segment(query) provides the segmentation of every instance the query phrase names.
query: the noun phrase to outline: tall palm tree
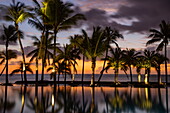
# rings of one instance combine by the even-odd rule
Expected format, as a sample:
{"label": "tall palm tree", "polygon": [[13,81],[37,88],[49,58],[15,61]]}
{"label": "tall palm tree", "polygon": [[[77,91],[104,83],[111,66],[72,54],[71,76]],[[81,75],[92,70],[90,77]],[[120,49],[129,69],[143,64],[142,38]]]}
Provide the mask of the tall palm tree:
{"label": "tall palm tree", "polygon": [[110,51],[110,52],[112,56],[108,56],[106,60],[108,61],[107,65],[104,70],[101,71],[107,70],[106,71],[106,73],[108,69],[113,68],[115,76],[115,83],[119,82],[117,81],[118,79],[119,69],[123,70],[127,76],[127,74],[126,71],[128,67],[126,66],[128,65],[125,65],[124,55],[124,51],[123,51],[119,48],[114,48],[116,49],[111,48]]}
{"label": "tall palm tree", "polygon": [[[43,82],[44,76],[44,71],[46,60],[47,55],[46,57],[46,55],[48,50],[46,49],[48,49],[47,44],[48,46],[48,38],[50,33],[49,32],[50,29],[52,29],[52,26],[48,24],[50,23],[48,22],[49,20],[47,16],[47,7],[48,1],[46,0],[43,1],[41,6],[37,1],[38,0],[33,0],[34,5],[35,5],[33,9],[35,10],[33,10],[36,16],[36,18],[34,17],[31,19],[29,19],[28,23],[34,27],[38,30],[41,31],[41,37],[43,41],[41,41],[41,46],[40,51],[43,51],[44,55],[42,58],[42,74],[41,79]],[[38,58],[40,55],[41,54],[38,54]]]}
{"label": "tall palm tree", "polygon": [[23,67],[25,82],[27,81],[25,66],[26,65],[25,61],[26,63],[25,59],[25,55],[21,39],[21,35],[19,31],[18,33],[19,29],[19,23],[21,23],[27,19],[27,18],[32,16],[32,15],[28,10],[28,6],[27,6],[23,3],[19,2],[15,2],[15,0],[12,0],[12,4],[8,5],[10,6],[5,6],[4,4],[3,8],[6,8],[7,13],[6,14],[5,19],[6,21],[10,21],[14,22],[15,27],[18,35],[18,39],[21,50],[23,61]]}
{"label": "tall palm tree", "polygon": [[7,51],[3,52],[5,51],[0,52],[0,59],[2,59],[0,63],[1,64],[3,64],[5,61],[6,59],[6,63],[0,75],[2,75],[3,72],[6,68],[6,84],[10,83],[9,82],[8,77],[8,61],[14,58],[16,59],[17,57],[17,53],[11,50],[5,49],[8,51],[6,52]]}
{"label": "tall palm tree", "polygon": [[48,22],[53,26],[54,42],[53,60],[54,71],[55,69],[55,64],[56,48],[56,40],[58,32],[62,30],[66,30],[70,28],[77,23],[78,20],[82,20],[86,18],[81,14],[74,14],[74,12],[73,7],[72,9],[73,4],[67,2],[65,3],[61,0],[50,0],[47,2],[47,6],[46,13],[49,20]]}
{"label": "tall palm tree", "polygon": [[[20,73],[19,72],[21,73],[21,78],[23,82],[23,76],[22,76],[24,71],[23,70],[23,66],[24,64],[21,60],[19,63],[19,67],[18,68],[13,70],[10,75],[12,75],[16,73]],[[25,70],[31,73],[32,75],[33,73],[33,72],[31,68],[30,67],[30,63],[26,63],[26,68],[25,66],[26,69]]]}
{"label": "tall palm tree", "polygon": [[[123,39],[123,35],[119,33],[119,31],[115,29],[113,29],[110,27],[106,27],[104,31],[104,37],[106,41],[107,48],[106,49],[105,58],[107,58],[109,49],[110,48],[110,44],[113,43],[117,46],[115,47],[119,47],[116,41],[116,40],[120,38]],[[98,82],[99,82],[102,76],[104,71],[101,71],[100,78],[99,76]],[[104,60],[103,67],[104,70],[106,64],[106,60]]]}
{"label": "tall palm tree", "polygon": [[[27,57],[28,57],[32,56],[30,60],[31,63],[35,58],[36,62],[36,83],[38,80],[38,60],[41,59],[42,59],[42,63],[43,63],[43,59],[45,55],[43,47],[44,49],[45,47],[45,45],[46,41],[45,43],[46,39],[45,41],[44,38],[40,38],[40,39],[35,36],[29,36],[36,41],[33,42],[34,47],[35,46],[37,47],[29,53],[28,53]],[[47,44],[48,42],[48,47],[47,54],[46,54],[49,65],[50,63],[50,57],[51,59],[53,55],[52,54],[49,49],[53,48],[52,47],[51,42],[52,42],[52,38],[49,38],[47,41],[48,41]],[[45,67],[47,63],[47,62],[45,62]]]}
{"label": "tall palm tree", "polygon": [[[149,45],[157,42],[161,42],[160,43],[157,48],[157,49],[155,50],[160,51],[163,49],[164,46],[164,54],[166,58],[167,56],[167,46],[169,42],[170,38],[170,24],[165,22],[163,19],[160,25],[159,24],[160,30],[154,29],[150,29],[150,33],[149,38],[153,38],[147,42],[146,45]],[[167,62],[165,59],[165,71],[166,79],[166,83],[168,83],[168,73],[167,66]]]}
{"label": "tall palm tree", "polygon": [[84,38],[85,42],[84,43],[86,44],[85,49],[84,47],[86,57],[90,59],[92,63],[91,70],[92,68],[91,84],[89,85],[93,86],[94,84],[94,78],[95,74],[96,62],[97,58],[102,56],[106,48],[106,41],[104,39],[104,35],[103,35],[104,33],[102,29],[100,28],[102,27],[95,27],[94,26],[92,35],[90,38],[87,34],[85,30],[82,30]]}
{"label": "tall palm tree", "polygon": [[[4,60],[6,59],[6,64],[4,68],[5,69],[6,67],[6,84],[8,84],[8,60],[12,58],[16,58],[16,54],[14,52],[11,51],[13,50],[8,51],[9,43],[9,42],[13,42],[16,43],[17,37],[17,33],[15,27],[11,25],[10,25],[7,27],[3,26],[4,30],[3,34],[0,36],[0,39],[4,41],[5,41],[6,51],[6,53],[4,53],[2,52],[1,58],[2,56],[3,58],[2,54],[3,56],[4,54],[4,58],[6,58],[2,60],[1,63],[2,64]],[[9,56],[9,54],[10,54],[12,56]],[[14,53],[15,54],[12,54],[10,53]]]}
{"label": "tall palm tree", "polygon": [[135,64],[137,60],[137,59],[139,56],[140,52],[138,52],[134,49],[127,49],[123,52],[126,53],[124,55],[125,59],[125,63],[128,67],[130,71],[131,82],[132,84],[133,80],[132,77],[133,79],[132,74],[132,66],[135,66]]}

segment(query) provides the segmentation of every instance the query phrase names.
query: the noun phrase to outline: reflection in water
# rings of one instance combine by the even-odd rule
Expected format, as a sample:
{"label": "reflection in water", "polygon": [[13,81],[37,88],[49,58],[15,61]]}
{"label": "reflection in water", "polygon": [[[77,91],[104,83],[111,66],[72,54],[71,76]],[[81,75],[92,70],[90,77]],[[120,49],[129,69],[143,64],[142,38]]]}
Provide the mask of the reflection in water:
{"label": "reflection in water", "polygon": [[168,88],[136,88],[130,87],[126,88],[108,87],[87,87],[81,86],[77,87],[63,86],[40,86],[34,85],[36,86],[0,86],[0,113],[24,113],[28,112],[33,113],[114,113],[112,112],[119,113],[123,112],[126,113],[145,113],[149,112],[158,113],[169,113],[169,102],[168,104],[169,97]]}

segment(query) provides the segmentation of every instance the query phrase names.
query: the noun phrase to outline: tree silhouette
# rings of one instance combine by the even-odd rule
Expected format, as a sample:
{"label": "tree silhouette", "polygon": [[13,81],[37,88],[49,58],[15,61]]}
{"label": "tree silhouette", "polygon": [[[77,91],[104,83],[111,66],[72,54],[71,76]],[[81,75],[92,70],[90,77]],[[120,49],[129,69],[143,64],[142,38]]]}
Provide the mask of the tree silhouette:
{"label": "tree silhouette", "polygon": [[[164,54],[166,58],[167,56],[167,46],[169,42],[170,36],[170,24],[165,22],[163,19],[160,25],[159,24],[160,30],[154,29],[150,29],[150,33],[149,38],[153,38],[147,42],[146,45],[149,45],[157,42],[161,42],[160,43],[157,48],[156,50],[158,51],[162,51],[162,50],[164,46]],[[165,70],[166,80],[166,84],[168,81],[167,62],[165,59]]]}

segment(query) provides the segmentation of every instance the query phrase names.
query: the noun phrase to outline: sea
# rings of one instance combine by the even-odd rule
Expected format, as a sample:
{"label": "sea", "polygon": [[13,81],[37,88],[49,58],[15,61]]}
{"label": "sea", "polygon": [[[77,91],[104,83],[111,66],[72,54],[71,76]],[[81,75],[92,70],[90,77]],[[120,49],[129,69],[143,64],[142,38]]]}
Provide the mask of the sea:
{"label": "sea", "polygon": [[[12,76],[9,75],[9,82],[11,83],[15,83],[17,81],[21,81],[21,75],[19,74],[15,74]],[[114,81],[114,77],[116,77],[112,74],[104,74],[101,79],[100,81],[106,81],[110,82]],[[119,82],[130,82],[130,76],[128,76],[124,74],[119,74],[118,79]],[[154,75],[150,75],[150,82],[157,82],[158,80],[158,76],[153,74]],[[30,81],[34,81],[35,79],[35,74],[27,74],[27,80]],[[82,75],[80,74],[75,74],[75,76],[74,74],[75,78],[74,80],[77,81],[81,81]],[[85,74],[84,77],[84,81],[90,81],[91,79],[91,74]],[[44,80],[52,81],[53,79],[52,80],[49,74],[45,74],[44,76]],[[7,75],[3,74],[4,75],[0,76],[0,83],[5,83],[5,76]],[[137,82],[138,81],[138,77],[137,74],[134,74],[133,77],[133,82]],[[163,83],[164,82],[166,81],[166,77],[165,75],[161,75],[161,79]],[[71,75],[67,75],[67,76],[66,80],[69,81],[71,81],[72,80],[72,76]],[[101,74],[96,74],[95,77],[95,81],[97,81],[100,75]],[[64,81],[64,75],[60,75],[60,81]],[[141,81],[144,81],[144,77],[145,79],[144,75],[141,75]],[[41,80],[41,74],[39,74],[39,80]],[[168,75],[168,82],[170,82],[170,78]],[[57,77],[58,79],[58,74]]]}

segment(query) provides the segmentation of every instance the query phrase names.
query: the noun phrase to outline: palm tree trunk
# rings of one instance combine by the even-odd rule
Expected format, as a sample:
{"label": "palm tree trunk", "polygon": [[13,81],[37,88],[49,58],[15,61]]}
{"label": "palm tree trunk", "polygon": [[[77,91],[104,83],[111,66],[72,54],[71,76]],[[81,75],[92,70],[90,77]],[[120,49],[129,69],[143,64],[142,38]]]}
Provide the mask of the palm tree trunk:
{"label": "palm tree trunk", "polygon": [[7,92],[8,94],[7,88],[8,90],[8,86],[6,84],[5,86],[5,100],[4,105],[4,109],[3,113],[7,112],[6,111],[7,105],[7,94],[8,96]]}
{"label": "palm tree trunk", "polygon": [[38,58],[36,58],[36,83],[38,83]]}
{"label": "palm tree trunk", "polygon": [[57,32],[55,27],[54,30],[54,45],[53,58],[53,63],[54,77],[54,85],[56,82],[56,69],[55,62],[56,50],[56,46],[57,42],[56,44]]}
{"label": "palm tree trunk", "polygon": [[23,82],[23,75],[21,71],[21,79]]}
{"label": "palm tree trunk", "polygon": [[6,45],[6,84],[8,84],[9,83],[8,78],[8,40],[7,38]]}
{"label": "palm tree trunk", "polygon": [[160,69],[160,65],[157,70],[158,78],[158,84],[161,84],[161,78]]}
{"label": "palm tree trunk", "polygon": [[103,71],[105,67],[106,63],[106,59],[108,55],[108,49],[106,49],[105,59],[103,65],[102,71],[100,73],[99,80],[98,78],[98,83],[99,83],[103,75],[103,72],[105,71]]}
{"label": "palm tree trunk", "polygon": [[94,86],[94,82],[95,72],[96,62],[96,58],[92,58],[92,65],[91,69],[92,67],[92,71],[91,84],[89,85]]}
{"label": "palm tree trunk", "polygon": [[84,66],[85,60],[85,56],[83,54],[83,59],[82,72],[82,81],[81,79],[82,83],[83,85],[84,73]]}
{"label": "palm tree trunk", "polygon": [[150,68],[147,69],[148,75],[148,84],[150,81]]}
{"label": "palm tree trunk", "polygon": [[131,83],[133,82],[132,71],[132,69],[131,64],[129,67],[130,71]]}
{"label": "palm tree trunk", "polygon": [[[166,85],[168,82],[168,78],[167,65],[167,60],[165,60],[165,71],[166,81]],[[165,56],[167,59],[167,44],[165,42]]]}
{"label": "palm tree trunk", "polygon": [[46,34],[45,39],[46,40],[45,43],[46,43],[45,46],[45,51],[43,61],[42,68],[42,72],[41,81],[45,80],[44,79],[44,70],[46,61],[47,47],[48,43],[47,40],[48,42],[49,30],[47,28],[46,32],[45,36]]}
{"label": "palm tree trunk", "polygon": [[18,38],[20,46],[23,59],[23,64],[24,78],[26,83],[27,83],[26,70],[26,64],[24,51],[23,46],[21,40],[20,33],[19,32],[19,28],[18,24],[15,23],[15,26],[17,33],[18,31],[17,35],[18,33]]}

